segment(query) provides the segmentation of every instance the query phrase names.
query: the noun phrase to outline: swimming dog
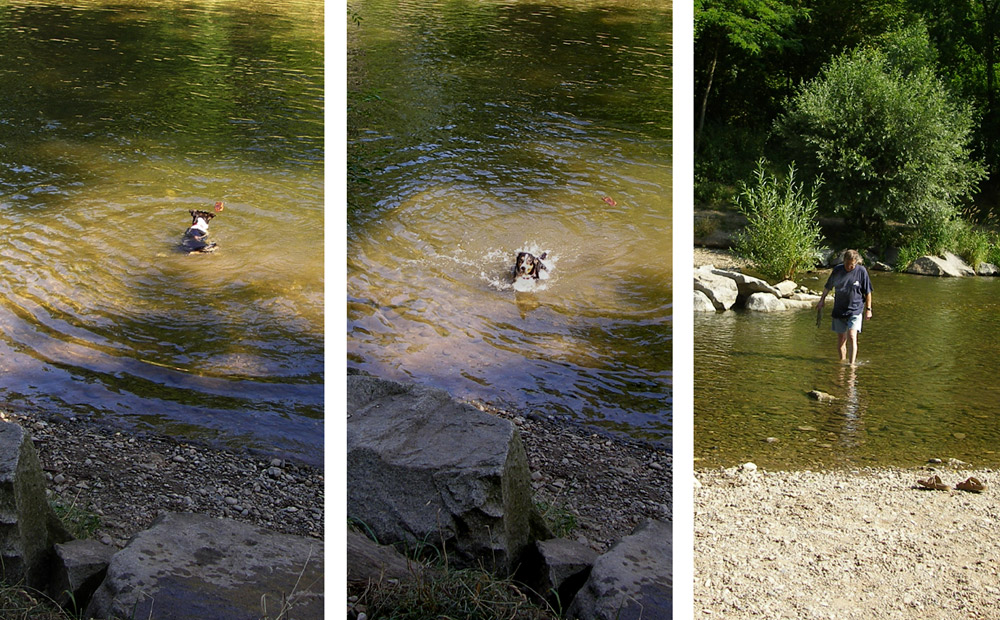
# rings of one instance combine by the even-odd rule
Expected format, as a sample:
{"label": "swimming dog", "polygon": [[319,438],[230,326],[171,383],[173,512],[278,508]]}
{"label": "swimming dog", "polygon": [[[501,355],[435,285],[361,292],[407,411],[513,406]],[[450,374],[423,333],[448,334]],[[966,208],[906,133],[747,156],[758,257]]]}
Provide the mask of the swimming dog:
{"label": "swimming dog", "polygon": [[516,257],[513,275],[514,282],[519,279],[534,280],[539,279],[541,272],[547,269],[542,260],[546,258],[547,252],[537,257],[527,252],[519,252]]}
{"label": "swimming dog", "polygon": [[189,210],[192,217],[192,222],[185,232],[180,246],[189,253],[205,253],[214,252],[217,246],[216,242],[209,242],[206,240],[208,235],[208,222],[215,217],[214,213],[198,210]]}

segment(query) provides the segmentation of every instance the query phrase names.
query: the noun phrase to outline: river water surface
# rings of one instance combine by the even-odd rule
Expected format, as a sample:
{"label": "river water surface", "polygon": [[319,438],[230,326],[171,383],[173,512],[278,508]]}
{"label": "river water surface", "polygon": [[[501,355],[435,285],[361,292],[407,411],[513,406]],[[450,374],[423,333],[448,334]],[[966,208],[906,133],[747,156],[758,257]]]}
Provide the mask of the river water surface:
{"label": "river water surface", "polygon": [[[860,334],[858,365],[853,369],[837,361],[835,332],[830,331],[828,311],[821,327],[816,327],[814,311],[799,311],[772,315],[736,312],[694,317],[695,453],[697,467],[737,465],[749,461],[773,469],[868,466],[912,466],[926,463],[930,458],[956,458],[979,467],[1000,466],[1000,282],[997,278],[940,278],[872,272],[874,314]],[[806,396],[813,389],[833,394],[838,401],[820,403]],[[811,288],[822,289],[824,276],[800,281]]]}
{"label": "river water surface", "polygon": [[[454,396],[566,418],[653,441],[670,442],[671,177],[671,10],[660,0],[617,2],[591,0],[533,3],[508,0],[443,2],[369,0],[350,4],[360,23],[348,23],[349,102],[348,365],[380,376],[419,381],[449,390]],[[509,274],[518,250],[546,253],[549,278],[527,287],[514,287]]]}
{"label": "river water surface", "polygon": [[[312,463],[322,464],[323,296],[323,6],[319,1],[124,1],[5,2],[0,5],[0,376],[0,404],[8,408],[100,420],[110,423],[291,455]],[[188,256],[176,248],[192,209],[210,209],[217,200],[226,205],[210,227],[220,249],[215,254]]]}

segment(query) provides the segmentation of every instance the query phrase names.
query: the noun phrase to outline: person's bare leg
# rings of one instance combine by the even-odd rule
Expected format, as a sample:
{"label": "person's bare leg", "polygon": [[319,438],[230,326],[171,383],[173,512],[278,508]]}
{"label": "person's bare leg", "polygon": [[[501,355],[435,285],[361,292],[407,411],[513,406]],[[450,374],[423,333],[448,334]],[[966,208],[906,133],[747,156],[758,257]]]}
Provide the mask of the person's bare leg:
{"label": "person's bare leg", "polygon": [[853,329],[848,330],[847,345],[847,352],[851,366],[855,364],[857,355],[857,337],[858,331]]}
{"label": "person's bare leg", "polygon": [[845,333],[838,333],[838,347],[839,359],[843,362],[847,360],[847,347],[848,335],[845,331]]}

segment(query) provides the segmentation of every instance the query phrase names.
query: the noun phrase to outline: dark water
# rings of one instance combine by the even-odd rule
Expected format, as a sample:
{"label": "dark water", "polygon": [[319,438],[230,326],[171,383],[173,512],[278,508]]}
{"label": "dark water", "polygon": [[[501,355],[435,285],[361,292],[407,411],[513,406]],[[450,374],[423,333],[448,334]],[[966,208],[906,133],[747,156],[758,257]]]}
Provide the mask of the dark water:
{"label": "dark water", "polygon": [[[322,463],[323,367],[323,4],[280,0],[273,2],[4,2],[0,7],[0,185],[0,406],[21,411],[88,417],[115,424],[285,453],[313,463]],[[219,199],[227,205],[210,226],[220,249],[215,255],[187,256],[175,247],[194,209],[209,209]]]}
{"label": "dark water", "polygon": [[[774,469],[878,465],[911,466],[925,463],[929,458],[957,458],[982,468],[1000,465],[1000,325],[1000,278],[955,279],[872,273],[874,320],[866,322],[860,335],[858,366],[853,370],[837,362],[836,338],[827,321],[817,329],[814,312],[804,311],[778,315],[733,313],[694,317],[695,458],[698,466],[730,466],[749,461]],[[835,403],[819,403],[805,395],[814,388],[838,397]],[[825,279],[804,283],[814,289],[821,289]]]}
{"label": "dark water", "polygon": [[[671,423],[671,12],[669,3],[588,1],[531,3],[508,1],[413,2],[372,0],[350,4],[362,22],[348,25],[348,365],[382,376],[419,381],[447,389],[457,396],[564,417],[654,441],[669,442]],[[518,250],[546,252],[550,278],[528,287],[514,287],[508,275]]]}

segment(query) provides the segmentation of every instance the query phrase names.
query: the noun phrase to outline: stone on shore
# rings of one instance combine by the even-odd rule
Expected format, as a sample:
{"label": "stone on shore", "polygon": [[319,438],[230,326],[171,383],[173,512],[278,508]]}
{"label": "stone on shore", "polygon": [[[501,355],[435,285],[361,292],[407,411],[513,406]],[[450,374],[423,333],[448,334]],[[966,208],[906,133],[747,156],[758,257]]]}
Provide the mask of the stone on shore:
{"label": "stone on shore", "polygon": [[980,276],[995,276],[1000,275],[1000,267],[997,266],[991,263],[980,263],[976,269],[976,274]]}
{"label": "stone on shore", "polygon": [[44,589],[56,564],[54,545],[71,539],[46,500],[45,481],[35,449],[26,431],[16,424],[0,421],[0,579],[9,584],[22,583],[34,588]]}
{"label": "stone on shore", "polygon": [[661,521],[646,521],[595,561],[589,578],[569,608],[569,617],[584,620],[634,620],[653,618],[666,620],[672,617],[672,523]]}
{"label": "stone on shore", "polygon": [[957,256],[947,251],[943,256],[923,256],[915,260],[907,267],[906,272],[914,274],[947,277],[960,277],[977,275],[975,270]]}
{"label": "stone on shore", "polygon": [[782,297],[781,293],[776,287],[772,286],[765,281],[739,272],[719,269],[715,269],[711,272],[716,275],[728,278],[734,281],[737,285],[739,297],[744,298],[748,297],[755,293],[763,292],[772,294],[776,297]]}
{"label": "stone on shore", "polygon": [[418,549],[423,545],[443,545],[453,566],[481,566],[503,574],[514,571],[527,547],[549,534],[532,502],[532,490],[527,459],[518,431],[511,422],[455,401],[444,391],[362,375],[348,375],[347,470],[347,515],[365,524],[380,542]]}
{"label": "stone on shore", "polygon": [[113,555],[117,552],[117,548],[107,545],[95,540],[72,540],[55,546],[55,551],[59,561],[54,578],[49,587],[49,596],[65,608],[85,608],[93,594],[104,580],[107,567]]}
{"label": "stone on shore", "polygon": [[579,542],[559,538],[536,542],[536,555],[531,563],[525,565],[529,570],[526,575],[527,581],[535,591],[543,595],[554,605],[564,605],[573,598],[583,585],[590,574],[590,570],[598,555],[591,547]]}
{"label": "stone on shore", "polygon": [[282,617],[308,619],[323,617],[323,543],[317,539],[278,533],[244,523],[195,514],[163,513],[150,528],[134,536],[127,546],[113,556],[105,579],[87,609],[88,617],[105,618],[111,616],[155,620],[173,618],[211,618],[215,620],[245,620],[262,616],[277,617],[283,608],[287,610]]}
{"label": "stone on shore", "polygon": [[694,292],[693,305],[693,312],[715,312],[718,310],[713,303],[705,293],[696,289]]}
{"label": "stone on shore", "polygon": [[390,545],[380,545],[358,532],[348,529],[347,534],[347,582],[364,586],[394,579],[401,581],[412,579],[420,575],[424,569],[421,563],[411,561]]}
{"label": "stone on shore", "polygon": [[748,311],[765,312],[771,312],[784,311],[788,308],[784,300],[780,299],[773,294],[769,293],[760,292],[751,294],[747,299],[745,307]]}
{"label": "stone on shore", "polygon": [[784,280],[774,285],[774,287],[779,293],[778,297],[786,298],[792,295],[798,286],[793,280]]}
{"label": "stone on shore", "polygon": [[718,275],[717,270],[707,269],[696,269],[694,273],[694,289],[703,293],[712,303],[717,311],[729,310],[736,302],[739,294],[738,286],[732,278]]}

